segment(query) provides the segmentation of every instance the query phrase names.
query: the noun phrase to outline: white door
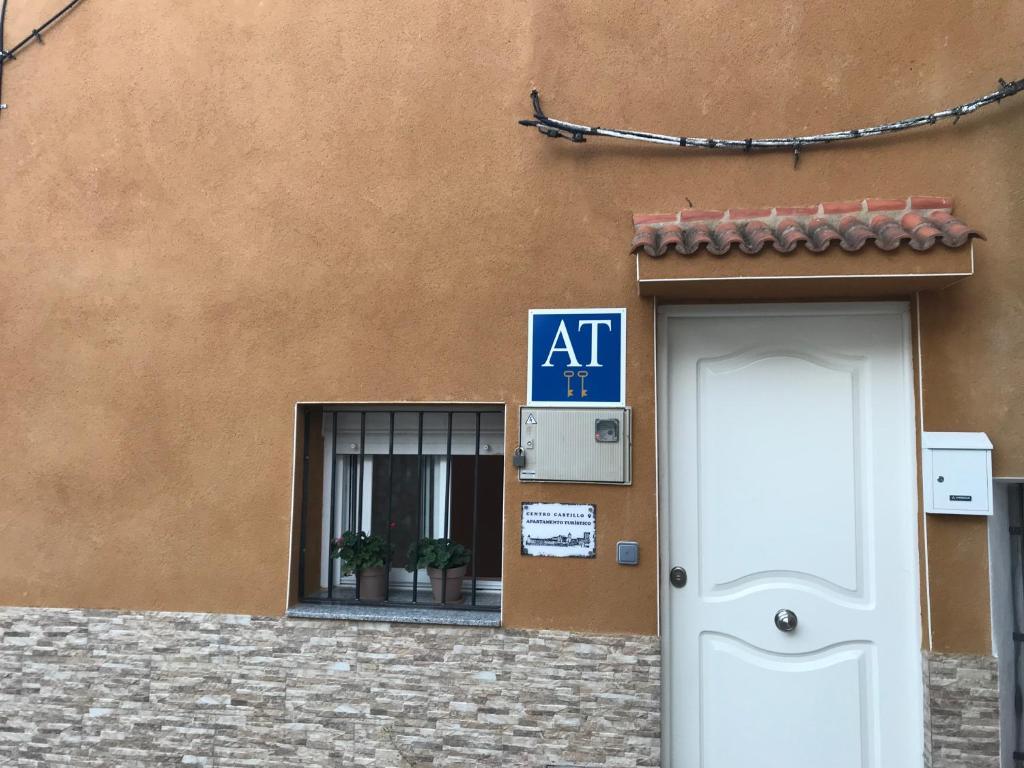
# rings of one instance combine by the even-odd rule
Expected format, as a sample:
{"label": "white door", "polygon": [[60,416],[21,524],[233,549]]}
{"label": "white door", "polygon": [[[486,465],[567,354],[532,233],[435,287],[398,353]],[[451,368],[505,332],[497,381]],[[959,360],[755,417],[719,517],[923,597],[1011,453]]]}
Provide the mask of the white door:
{"label": "white door", "polygon": [[[664,691],[665,768],[904,768],[922,765],[922,679],[916,537],[916,471],[908,309],[904,303],[664,307],[659,310],[658,389]],[[668,576],[675,565],[688,572],[685,587],[672,586]]]}

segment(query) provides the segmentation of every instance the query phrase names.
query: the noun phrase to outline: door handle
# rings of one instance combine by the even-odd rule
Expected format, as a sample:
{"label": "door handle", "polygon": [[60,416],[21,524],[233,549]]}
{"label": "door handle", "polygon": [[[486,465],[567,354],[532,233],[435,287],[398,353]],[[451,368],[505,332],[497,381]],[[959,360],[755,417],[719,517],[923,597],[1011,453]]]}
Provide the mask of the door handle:
{"label": "door handle", "polygon": [[672,586],[679,588],[685,587],[687,580],[687,574],[684,568],[677,566],[671,569],[669,575],[669,580]]}
{"label": "door handle", "polygon": [[797,616],[794,611],[787,609],[781,609],[775,614],[774,621],[776,627],[783,632],[792,632],[797,627],[798,621]]}

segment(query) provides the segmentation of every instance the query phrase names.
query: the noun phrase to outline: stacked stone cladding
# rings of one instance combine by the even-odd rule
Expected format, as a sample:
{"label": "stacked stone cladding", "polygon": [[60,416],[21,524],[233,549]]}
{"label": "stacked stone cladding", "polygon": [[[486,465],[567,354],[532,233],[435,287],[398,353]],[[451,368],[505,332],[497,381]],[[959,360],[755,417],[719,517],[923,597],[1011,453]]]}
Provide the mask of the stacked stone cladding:
{"label": "stacked stone cladding", "polygon": [[954,654],[926,653],[924,666],[926,699],[925,736],[925,765],[929,768],[1000,768],[999,704],[998,679],[996,658]]}
{"label": "stacked stone cladding", "polygon": [[144,766],[159,765],[312,767],[317,766],[368,766],[403,768],[431,766],[592,766],[632,768],[660,765],[660,652],[657,638],[475,628],[174,613],[119,613],[106,611],[0,608],[0,766]]}

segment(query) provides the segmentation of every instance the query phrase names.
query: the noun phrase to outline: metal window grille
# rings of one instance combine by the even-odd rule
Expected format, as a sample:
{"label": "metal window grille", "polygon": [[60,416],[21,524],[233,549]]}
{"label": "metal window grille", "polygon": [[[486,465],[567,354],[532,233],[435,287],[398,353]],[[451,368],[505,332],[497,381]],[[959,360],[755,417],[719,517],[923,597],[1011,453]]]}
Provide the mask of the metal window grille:
{"label": "metal window grille", "polygon": [[1024,670],[1022,663],[1022,646],[1024,646],[1024,608],[1024,484],[1017,483],[1010,486],[1007,499],[1009,510],[1011,598],[1013,627],[1013,690],[1014,708],[1013,757],[1014,765],[1019,767],[1024,766],[1024,695],[1022,689]]}
{"label": "metal window grille", "polygon": [[[326,405],[304,407],[298,572],[299,600],[308,603],[361,604],[491,611],[501,610],[501,505],[504,470],[504,413],[502,407],[367,407]],[[385,568],[385,599],[371,602],[361,593],[360,582],[354,575],[343,575],[341,561],[331,557],[331,543],[347,531],[361,531],[384,539],[390,556]],[[450,601],[448,572],[441,573],[439,600],[425,572],[410,565],[420,538],[445,538],[466,546],[471,553],[460,602]]]}

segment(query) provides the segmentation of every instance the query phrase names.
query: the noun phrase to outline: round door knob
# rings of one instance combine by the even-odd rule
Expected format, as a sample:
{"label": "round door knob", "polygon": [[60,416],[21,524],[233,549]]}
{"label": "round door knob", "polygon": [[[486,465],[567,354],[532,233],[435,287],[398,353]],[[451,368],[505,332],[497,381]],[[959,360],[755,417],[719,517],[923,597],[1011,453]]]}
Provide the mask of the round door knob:
{"label": "round door knob", "polygon": [[685,586],[687,582],[687,574],[684,568],[677,566],[671,569],[669,573],[669,578],[671,585],[677,588],[681,588]]}
{"label": "round door knob", "polygon": [[785,632],[792,632],[797,626],[798,622],[797,615],[792,610],[786,609],[781,609],[775,614],[774,623],[779,630]]}

